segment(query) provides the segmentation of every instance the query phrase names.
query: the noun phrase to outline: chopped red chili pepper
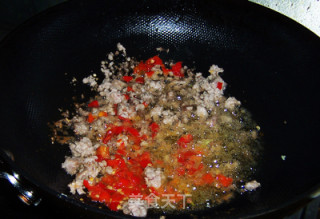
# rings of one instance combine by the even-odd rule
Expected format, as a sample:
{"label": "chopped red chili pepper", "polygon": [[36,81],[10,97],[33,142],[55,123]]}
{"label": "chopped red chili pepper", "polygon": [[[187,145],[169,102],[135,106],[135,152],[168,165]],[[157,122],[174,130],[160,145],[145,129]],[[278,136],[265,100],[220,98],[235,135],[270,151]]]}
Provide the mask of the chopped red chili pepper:
{"label": "chopped red chili pepper", "polygon": [[221,90],[223,86],[222,87],[223,83],[221,82],[217,82],[217,87],[220,91]]}
{"label": "chopped red chili pepper", "polygon": [[124,196],[117,192],[116,192],[114,193],[113,193],[111,197],[113,203],[114,202],[119,202],[123,200]]}
{"label": "chopped red chili pepper", "polygon": [[207,173],[203,175],[201,179],[203,185],[204,184],[212,184],[215,180],[215,178],[209,173]]}
{"label": "chopped red chili pepper", "polygon": [[110,201],[111,195],[106,191],[102,190],[99,195],[99,202],[103,202],[101,203],[105,202],[107,205]]}
{"label": "chopped red chili pepper", "polygon": [[122,77],[123,81],[124,81],[128,83],[129,82],[134,79],[133,78],[132,76],[124,76]]}
{"label": "chopped red chili pepper", "polygon": [[99,106],[99,104],[97,100],[95,100],[91,102],[88,104],[88,107],[93,108],[98,108]]}
{"label": "chopped red chili pepper", "polygon": [[83,184],[88,190],[92,187],[89,183],[88,180],[83,180]]}
{"label": "chopped red chili pepper", "polygon": [[106,144],[110,141],[113,136],[114,135],[108,134],[106,134],[103,139],[102,141],[105,145]]}
{"label": "chopped red chili pepper", "polygon": [[202,170],[204,168],[204,164],[202,163],[201,162],[197,169],[200,170]]}
{"label": "chopped red chili pepper", "polygon": [[123,139],[120,139],[116,142],[120,144],[118,148],[122,150],[126,149],[125,148],[125,143],[121,140]]}
{"label": "chopped red chili pepper", "polygon": [[185,175],[186,170],[185,167],[181,166],[182,167],[178,167],[176,171],[177,171],[178,175],[178,176],[182,176]]}
{"label": "chopped red chili pepper", "polygon": [[129,100],[130,98],[131,97],[127,94],[123,94],[126,100]]}
{"label": "chopped red chili pepper", "polygon": [[148,138],[149,137],[145,134],[140,137],[142,141],[143,140],[147,140]]}
{"label": "chopped red chili pepper", "polygon": [[130,177],[131,181],[131,182],[133,186],[137,186],[137,185],[141,184],[142,179],[140,179],[142,178],[135,175],[133,175]]}
{"label": "chopped red chili pepper", "polygon": [[134,80],[138,83],[143,84],[144,82],[144,78],[142,77],[138,77],[140,78],[137,78]]}
{"label": "chopped red chili pepper", "polygon": [[96,155],[99,157],[97,158],[101,157],[103,159],[108,158],[110,154],[109,153],[109,147],[102,145],[100,146],[96,149]]}
{"label": "chopped red chili pepper", "polygon": [[146,64],[152,66],[152,67],[156,65],[162,65],[163,63],[162,59],[159,58],[159,56],[155,56],[151,58],[149,58],[146,62]]}
{"label": "chopped red chili pepper", "polygon": [[123,121],[129,122],[132,121],[128,118],[123,117],[119,115],[118,114],[118,118]]}
{"label": "chopped red chili pepper", "polygon": [[182,67],[182,62],[178,62],[174,64],[171,68],[174,75],[180,77],[184,77],[184,75],[181,71]]}
{"label": "chopped red chili pepper", "polygon": [[108,206],[110,210],[115,211],[119,210],[118,209],[118,206],[120,206],[120,202],[112,201]]}
{"label": "chopped red chili pepper", "polygon": [[152,71],[150,71],[145,74],[149,77],[153,77],[151,76],[156,72]]}
{"label": "chopped red chili pepper", "polygon": [[148,104],[145,102],[141,103],[146,107],[148,107]]}
{"label": "chopped red chili pepper", "polygon": [[97,118],[91,114],[93,113],[89,113],[87,120],[90,124],[91,123]]}
{"label": "chopped red chili pepper", "polygon": [[151,161],[150,154],[149,152],[145,152],[136,158],[142,168],[145,168],[149,163],[153,163]]}
{"label": "chopped red chili pepper", "polygon": [[160,128],[158,124],[154,122],[150,125],[150,126],[152,134],[152,137],[155,137],[158,132]]}
{"label": "chopped red chili pepper", "polygon": [[127,129],[128,133],[135,137],[140,137],[139,131],[136,129],[132,127],[128,127]]}
{"label": "chopped red chili pepper", "polygon": [[216,177],[219,182],[220,182],[222,186],[227,187],[231,185],[233,181],[233,179],[225,176],[221,174],[218,174]]}
{"label": "chopped red chili pepper", "polygon": [[130,86],[127,87],[127,92],[134,92],[133,88]]}
{"label": "chopped red chili pepper", "polygon": [[187,169],[188,175],[192,175],[191,176],[195,174],[198,170],[197,168],[191,167]]}
{"label": "chopped red chili pepper", "polygon": [[[190,151],[190,150],[184,153],[184,155],[185,158],[188,158],[197,154],[193,151]],[[191,142],[191,141],[190,140],[190,142]]]}
{"label": "chopped red chili pepper", "polygon": [[122,126],[114,126],[109,130],[107,131],[102,141],[105,144],[111,140],[111,138],[122,133],[124,130],[125,132],[125,128]]}
{"label": "chopped red chili pepper", "polygon": [[123,155],[123,156],[127,155],[127,152],[126,151],[122,149],[118,149],[117,152],[119,154]]}
{"label": "chopped red chili pepper", "polygon": [[123,188],[130,187],[128,186],[132,183],[129,182],[131,181],[126,178],[121,177],[121,178],[118,179],[117,187],[115,188],[119,187],[117,188]]}
{"label": "chopped red chili pepper", "polygon": [[171,71],[168,69],[163,65],[162,64],[161,68],[163,72],[163,73],[166,77],[169,73]]}
{"label": "chopped red chili pepper", "polygon": [[186,148],[188,143],[189,143],[193,140],[193,136],[191,134],[188,134],[184,135],[179,139],[177,143],[178,143],[179,146]]}
{"label": "chopped red chili pepper", "polygon": [[134,72],[132,73],[142,75],[149,70],[148,69],[148,68],[146,64],[142,61],[134,68]]}
{"label": "chopped red chili pepper", "polygon": [[113,168],[125,168],[126,166],[126,164],[123,158],[118,158],[114,159],[108,159],[107,161],[107,165],[112,167]]}
{"label": "chopped red chili pepper", "polygon": [[114,135],[118,135],[122,133],[124,130],[125,132],[125,128],[122,126],[115,126],[112,131],[113,131]]}
{"label": "chopped red chili pepper", "polygon": [[101,180],[101,182],[107,185],[114,185],[112,184],[116,181],[115,180],[114,176],[110,175],[105,175]]}

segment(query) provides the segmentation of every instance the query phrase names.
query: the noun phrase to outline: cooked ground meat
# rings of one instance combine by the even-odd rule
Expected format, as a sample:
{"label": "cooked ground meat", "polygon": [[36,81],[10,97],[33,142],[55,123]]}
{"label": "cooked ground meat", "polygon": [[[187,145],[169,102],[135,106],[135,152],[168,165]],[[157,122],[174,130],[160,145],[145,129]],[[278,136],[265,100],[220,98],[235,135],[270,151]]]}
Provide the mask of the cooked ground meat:
{"label": "cooked ground meat", "polygon": [[242,192],[241,188],[252,191],[261,185],[256,181],[250,181],[260,151],[259,134],[260,129],[251,118],[249,114],[235,97],[224,97],[226,84],[220,76],[224,70],[213,64],[209,69],[210,75],[206,78],[200,73],[194,73],[180,62],[164,63],[158,56],[139,62],[131,57],[126,57],[126,49],[119,43],[117,52],[108,54],[108,60],[101,62],[101,69],[105,77],[99,85],[95,76],[89,76],[83,79],[83,83],[88,84],[98,93],[89,103],[77,104],[77,114],[71,118],[67,117],[55,124],[64,124],[63,129],[73,129],[74,136],[70,137],[69,146],[73,156],[67,157],[62,166],[68,173],[76,177],[69,185],[71,193],[86,194],[94,201],[105,203],[112,210],[122,210],[126,214],[142,217],[146,216],[148,207],[153,201],[157,201],[154,207],[159,210],[173,210],[198,209],[215,206],[231,199],[235,192]]}

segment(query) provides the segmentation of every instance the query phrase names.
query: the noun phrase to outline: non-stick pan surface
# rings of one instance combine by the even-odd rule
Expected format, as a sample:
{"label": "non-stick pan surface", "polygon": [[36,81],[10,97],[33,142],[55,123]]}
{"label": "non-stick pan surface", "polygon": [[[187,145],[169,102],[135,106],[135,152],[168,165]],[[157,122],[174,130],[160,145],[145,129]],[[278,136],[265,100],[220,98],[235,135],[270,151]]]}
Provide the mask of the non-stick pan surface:
{"label": "non-stick pan surface", "polygon": [[[155,49],[160,46],[170,49],[169,55],[161,56],[166,59],[183,60],[185,64],[205,73],[210,65],[214,63],[226,69],[223,77],[229,85],[227,94],[237,97],[250,112],[261,127],[264,137],[264,152],[260,167],[255,177],[263,185],[258,191],[244,195],[225,205],[197,213],[220,217],[254,216],[277,209],[309,196],[320,187],[319,136],[319,128],[318,87],[320,83],[320,39],[307,30],[290,20],[261,7],[247,2],[231,1],[146,1],[122,0],[118,1],[78,0],[65,3],[51,9],[33,18],[8,36],[0,45],[1,98],[1,147],[14,155],[14,161],[8,161],[15,169],[41,190],[47,192],[60,199],[107,215],[122,216],[107,209],[100,209],[89,203],[82,203],[68,192],[67,184],[73,179],[60,168],[65,156],[70,153],[67,147],[50,143],[48,123],[59,119],[58,108],[69,108],[73,97],[89,91],[80,83],[75,87],[69,83],[74,76],[79,81],[92,72],[99,72],[99,62],[105,58],[107,53],[115,50],[116,43],[121,42],[126,48],[129,55],[144,59],[157,53]],[[286,155],[286,159],[282,160],[280,155]]]}

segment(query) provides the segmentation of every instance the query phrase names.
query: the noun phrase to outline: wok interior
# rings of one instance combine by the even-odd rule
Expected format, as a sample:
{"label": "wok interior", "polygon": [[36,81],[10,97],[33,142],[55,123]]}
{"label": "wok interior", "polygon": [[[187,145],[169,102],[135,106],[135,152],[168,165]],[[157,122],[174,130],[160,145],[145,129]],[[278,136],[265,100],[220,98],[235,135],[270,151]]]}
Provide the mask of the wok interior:
{"label": "wok interior", "polygon": [[[127,49],[128,55],[144,59],[157,54],[155,49],[159,46],[170,49],[169,54],[161,54],[161,58],[177,60],[206,74],[210,64],[216,64],[225,69],[223,77],[228,84],[227,95],[234,96],[252,113],[253,117],[261,127],[264,137],[264,152],[260,167],[255,178],[262,184],[262,188],[256,192],[245,195],[220,208],[208,212],[219,216],[228,214],[237,215],[253,214],[277,207],[298,197],[319,185],[320,180],[319,149],[318,145],[319,115],[315,102],[315,97],[319,80],[320,43],[318,39],[306,30],[283,18],[251,4],[225,4],[219,1],[203,3],[185,2],[173,3],[172,7],[161,7],[169,3],[165,1],[162,5],[150,0],[148,5],[134,4],[134,1],[124,2],[73,1],[51,10],[26,24],[4,41],[0,53],[0,61],[1,71],[6,83],[1,87],[2,105],[2,147],[12,153],[15,158],[15,165],[30,179],[42,188],[59,193],[69,194],[67,185],[72,179],[60,168],[65,156],[70,153],[68,147],[50,143],[48,123],[59,119],[58,108],[70,108],[73,96],[91,92],[81,84],[81,79],[92,72],[99,72],[100,61],[106,58],[107,53],[115,50],[116,43],[121,42]],[[78,79],[78,84],[75,88],[69,83],[74,76]],[[286,161],[281,160],[281,155],[286,155]],[[125,2],[130,5],[126,7],[120,7]]]}

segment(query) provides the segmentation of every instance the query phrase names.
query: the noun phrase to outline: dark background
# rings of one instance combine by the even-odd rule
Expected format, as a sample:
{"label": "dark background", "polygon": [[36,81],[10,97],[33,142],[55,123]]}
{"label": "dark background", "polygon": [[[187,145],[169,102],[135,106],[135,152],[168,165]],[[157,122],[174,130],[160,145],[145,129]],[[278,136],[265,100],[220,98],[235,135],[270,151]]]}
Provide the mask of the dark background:
{"label": "dark background", "polygon": [[[66,210],[58,206],[54,203],[48,200],[44,200],[39,206],[35,207],[28,206],[23,203],[18,199],[17,194],[14,188],[4,179],[0,179],[0,210],[1,214],[0,218],[43,218],[46,216],[59,216],[60,219],[64,214],[63,218],[72,217]],[[66,0],[0,0],[0,41],[11,31],[28,19],[34,15],[48,8],[60,3],[64,2]],[[50,211],[50,215],[48,212],[49,208],[54,211]]]}
{"label": "dark background", "polygon": [[22,23],[29,18],[38,13],[48,8],[63,2],[67,0],[0,0],[0,40],[4,38],[6,34]]}

